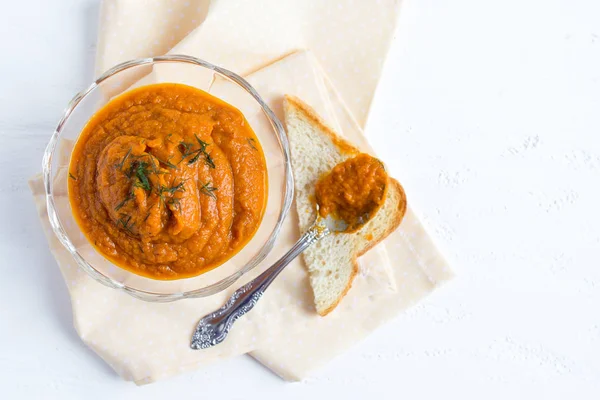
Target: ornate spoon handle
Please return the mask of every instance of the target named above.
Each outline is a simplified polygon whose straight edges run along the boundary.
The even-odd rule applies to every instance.
[[[252,309],[272,282],[287,265],[307,248],[330,233],[329,229],[319,224],[315,224],[300,238],[290,250],[268,269],[256,278],[234,292],[224,305],[216,311],[207,315],[200,320],[192,337],[191,344],[191,349],[202,349],[211,347],[220,343],[226,338],[234,322],[240,317]]]

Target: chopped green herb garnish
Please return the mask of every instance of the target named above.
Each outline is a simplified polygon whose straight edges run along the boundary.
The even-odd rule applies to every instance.
[[[200,189],[201,193],[205,194],[215,199],[216,199],[216,195],[213,192],[219,189],[211,185],[211,182],[209,182],[205,184],[203,183],[201,188]]]
[[[199,138],[197,134],[194,135],[201,148],[202,149],[204,149],[210,144],[203,141]]]
[[[136,179],[134,183],[132,185],[133,188],[141,188],[145,190],[145,188],[143,184],[143,183]]]
[[[169,168],[173,169],[177,169],[177,166],[170,162],[171,157],[166,161],[164,161],[155,157],[159,162],[165,165]]]
[[[188,164],[194,164],[199,158],[202,154],[202,153],[199,149],[196,153],[196,155],[188,161]]]
[[[148,163],[144,162],[138,162],[135,169],[135,174],[139,181],[139,185],[136,187],[140,187],[147,191],[151,191],[151,186],[147,176],[147,172]]]
[[[173,205],[175,208],[179,209],[180,207],[180,198],[172,197],[171,197],[168,202],[169,205]]]
[[[69,172],[69,178],[76,181],[77,179],[76,177]]]
[[[126,161],[129,157],[131,153],[132,149],[131,146],[129,149],[122,160],[116,165],[118,169],[122,169]]]
[[[183,150],[181,148],[179,149],[182,154],[183,159],[191,154],[190,150],[193,146],[193,144],[182,141],[182,142],[179,143]]]
[[[159,170],[158,165],[154,162],[154,158],[151,154],[147,154],[146,157],[148,157],[152,166],[153,170],[153,172],[155,172]]]
[[[126,203],[134,198],[134,197],[133,193],[130,193],[125,199],[116,206],[114,210],[117,211],[123,207]]]
[[[180,191],[184,192],[185,190],[185,186],[184,188],[185,181],[182,181],[177,185],[171,188],[171,193],[173,193],[177,191]]]
[[[205,160],[208,165],[212,168],[216,168],[215,164],[210,155],[210,154],[205,152],[204,154],[205,156]]]
[[[183,154],[183,158],[182,159],[190,155],[195,154],[188,162],[189,165],[193,164],[199,159],[201,155],[204,155],[205,160],[208,165],[212,168],[216,168],[215,164],[210,155],[206,150],[210,143],[203,142],[196,134],[195,137],[200,147],[200,149],[189,152],[189,148],[192,146],[188,143],[181,143],[186,150]]]
[[[131,218],[131,216],[126,214],[121,214],[121,218],[117,221],[117,226],[120,224],[124,229],[131,233],[133,233],[132,229],[131,229],[134,225],[133,221],[130,224]]]
[[[185,182],[184,180],[177,185],[170,187],[165,186],[161,184],[158,188],[157,193],[160,199],[161,203],[165,203],[165,194],[167,193],[171,195],[172,197],[176,192],[180,191],[182,192],[186,191],[184,186]]]
[[[183,181],[176,186],[168,187],[161,185],[158,190],[159,194],[159,195],[165,193],[173,194],[178,191],[182,191],[183,193],[185,190],[185,186],[184,188],[185,181]]]
[[[258,151],[258,149],[255,145],[255,143],[254,145],[255,139],[253,138],[247,138],[247,141],[248,143],[253,149]]]
[[[155,157],[150,154],[147,154],[143,157],[147,157],[150,161],[150,163],[149,163],[152,167],[151,173],[158,175],[162,174],[166,174],[166,172],[161,170],[157,164],[155,162],[155,158],[160,162],[162,161]]]

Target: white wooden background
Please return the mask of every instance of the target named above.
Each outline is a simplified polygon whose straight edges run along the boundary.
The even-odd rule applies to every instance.
[[[417,307],[402,315],[304,382],[288,385],[246,356],[140,389],[123,381],[80,342],[71,324],[69,299],[59,271],[48,250],[27,185],[27,178],[39,171],[43,149],[66,102],[92,79],[98,3],[90,0],[1,1],[0,18],[0,398],[84,399],[221,398],[303,399],[308,398],[362,398],[375,392],[380,398],[435,399],[600,399],[600,3],[596,0],[407,0],[367,128],[374,146],[405,186],[410,200],[452,262],[459,278]]]

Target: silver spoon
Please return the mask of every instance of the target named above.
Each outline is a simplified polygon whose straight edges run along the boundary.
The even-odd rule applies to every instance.
[[[200,320],[192,337],[191,344],[191,349],[205,349],[221,343],[227,336],[234,322],[253,308],[269,286],[287,265],[307,248],[333,232],[345,232],[349,226],[347,222],[333,218],[329,215],[325,218],[321,217],[317,211],[317,219],[287,253],[268,269],[256,278],[234,292],[223,307],[212,313],[207,315]],[[361,218],[360,223],[365,224],[369,218]]]

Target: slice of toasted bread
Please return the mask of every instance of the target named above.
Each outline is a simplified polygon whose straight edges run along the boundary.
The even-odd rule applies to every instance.
[[[333,310],[348,291],[358,270],[357,258],[381,241],[399,226],[406,210],[406,197],[402,187],[395,179],[391,179],[386,201],[373,219],[356,233],[331,235],[311,246],[302,254],[308,269],[310,282],[314,295],[316,310],[323,317]],[[310,227],[316,216],[314,201],[315,185],[319,178],[328,172],[336,165],[360,153],[358,149],[331,130],[311,108],[296,97],[286,96],[284,103],[285,120],[291,148],[292,167],[295,179],[296,201],[300,230],[303,232]]]

